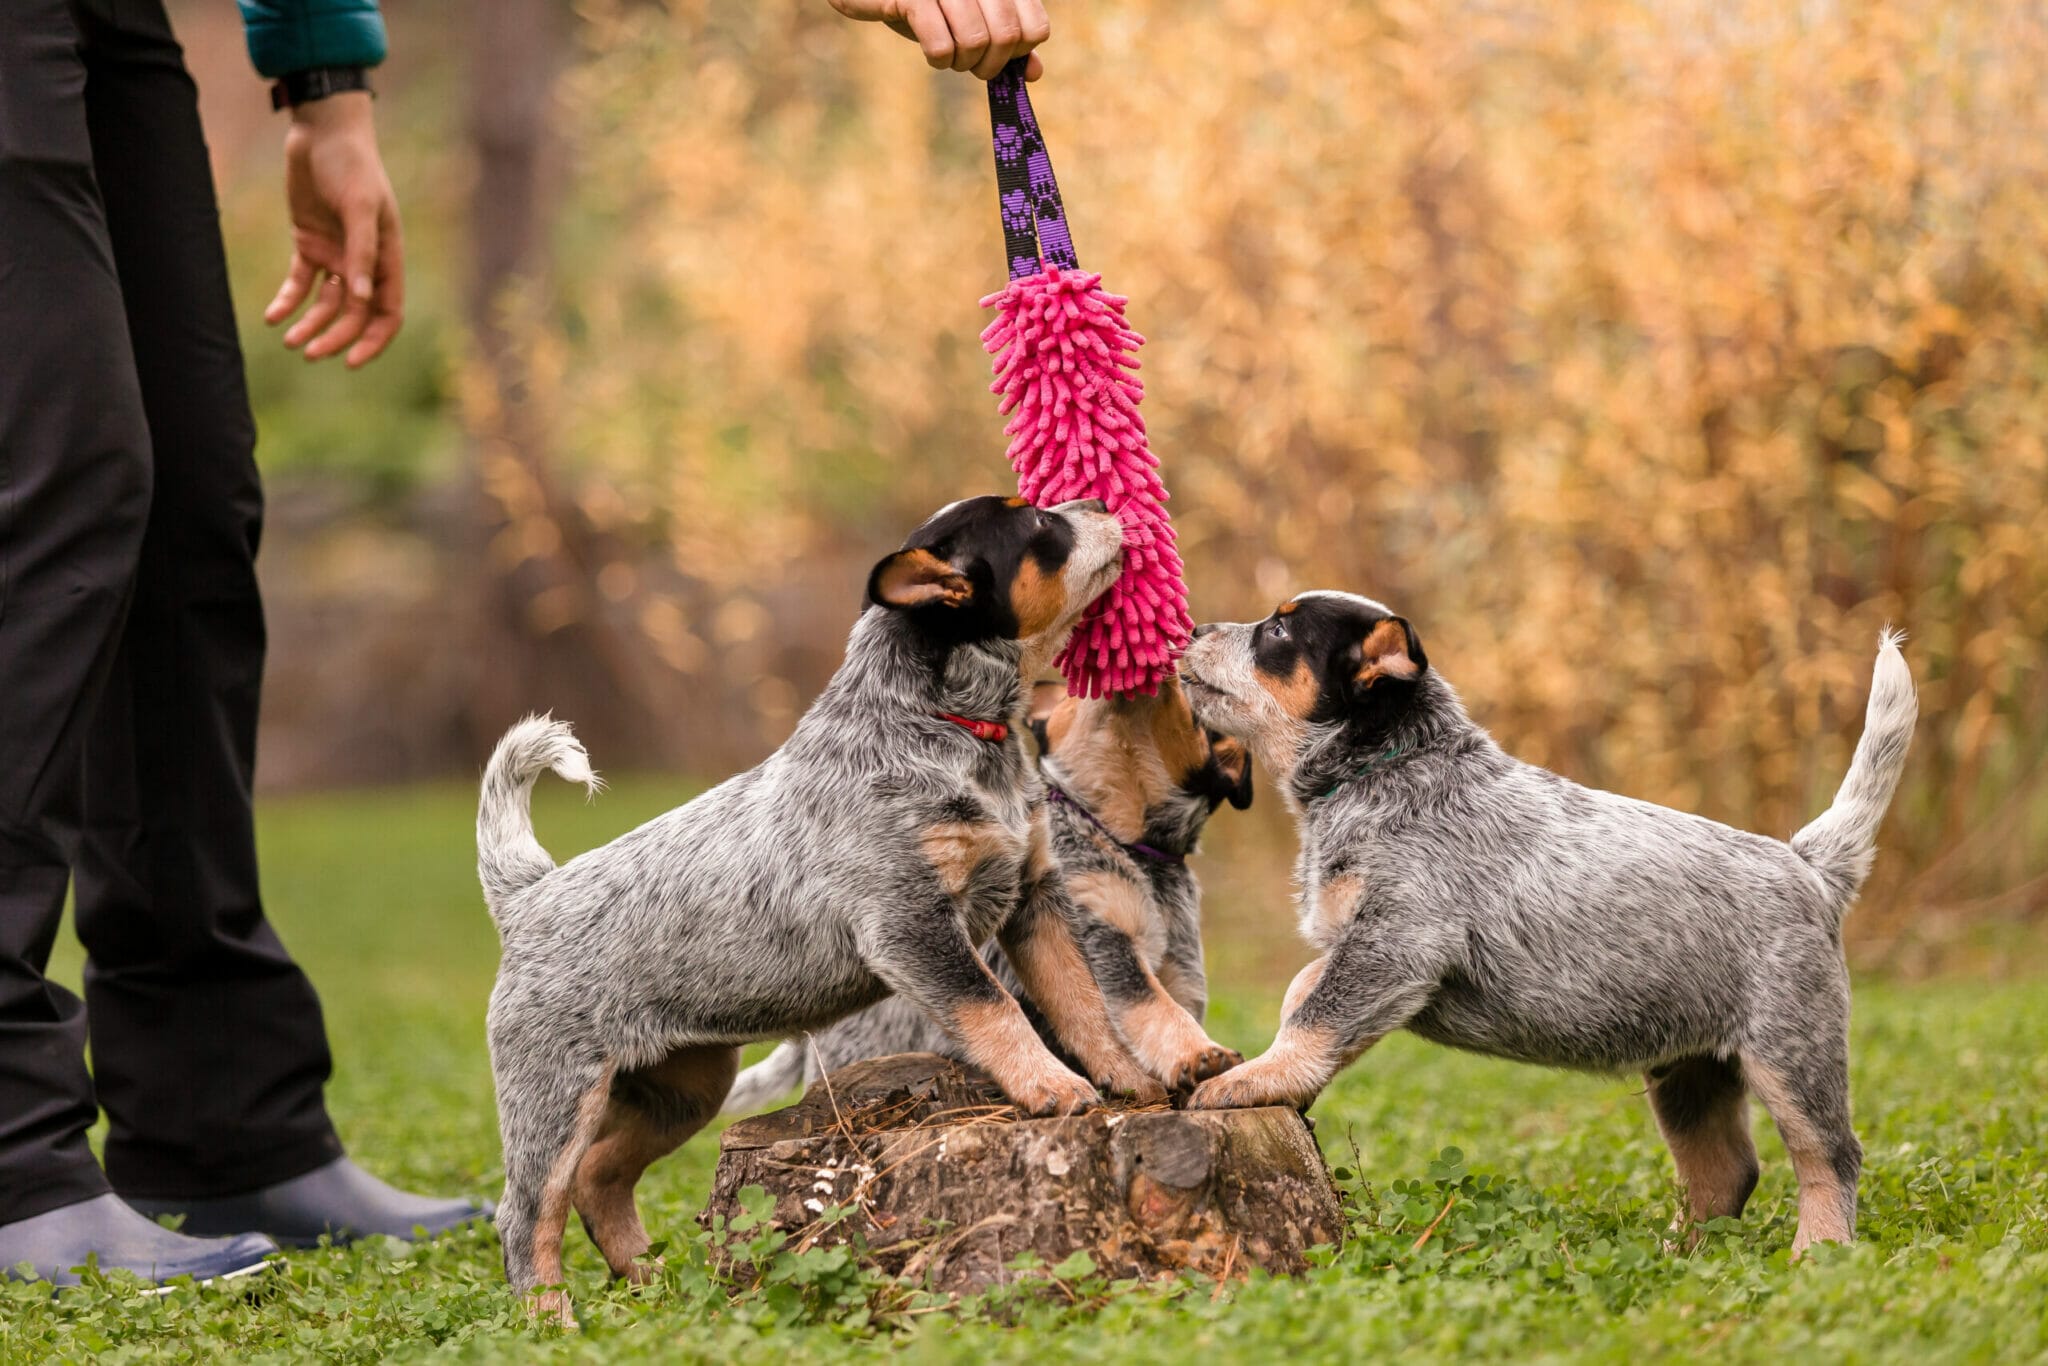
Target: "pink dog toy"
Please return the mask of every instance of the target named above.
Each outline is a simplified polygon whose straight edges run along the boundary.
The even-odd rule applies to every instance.
[[[1043,507],[1078,498],[1100,497],[1122,523],[1126,539],[1122,576],[1083,618],[1058,662],[1072,691],[1083,697],[1154,692],[1190,639],[1192,624],[1164,488],[1138,407],[1143,393],[1135,350],[1144,340],[1124,320],[1125,299],[1102,290],[1099,276],[1079,269],[1052,168],[1030,105],[1019,59],[988,85],[1002,219],[1011,278],[1007,288],[981,301],[1000,312],[981,337],[991,356],[1010,459],[1024,497]]]

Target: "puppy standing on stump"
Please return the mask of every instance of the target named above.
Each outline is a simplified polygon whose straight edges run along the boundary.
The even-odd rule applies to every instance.
[[[1242,1060],[1235,1052],[1211,1042],[1201,1028],[1208,995],[1201,932],[1199,883],[1188,862],[1211,815],[1225,802],[1241,811],[1253,801],[1251,758],[1240,742],[1211,734],[1193,711],[1171,673],[1155,693],[1121,697],[1061,696],[1031,722],[1039,743],[1054,856],[1077,906],[1129,941],[1142,976],[1100,982],[1122,1034],[1140,1060],[1171,1088],[1182,1091]],[[806,1038],[785,1041],[767,1058],[740,1073],[723,1108],[730,1113],[748,1113],[853,1062],[895,1054],[929,1052],[967,1061],[960,1048],[909,1002],[891,997]],[[1036,1009],[993,945],[983,955],[1030,1015]],[[1061,1045],[1039,1018],[1034,1022],[1055,1051]]]
[[[488,1023],[507,1173],[498,1219],[510,1281],[522,1293],[561,1282],[563,1228],[573,1205],[616,1276],[642,1278],[648,1241],[632,1196],[643,1170],[703,1126],[729,1092],[741,1043],[822,1028],[892,992],[915,1003],[1026,1112],[1071,1113],[1096,1099],[1096,1086],[1057,1061],[976,950],[994,936],[1067,1050],[1106,1088],[1156,1099],[1165,1094],[1118,1037],[1095,977],[1136,973],[1128,941],[1074,908],[1051,856],[1042,792],[1020,741],[1026,683],[1045,669],[1080,615],[1118,573],[1122,533],[1098,501],[1038,510],[1021,500],[988,496],[946,507],[875,567],[841,667],[785,745],[757,767],[559,869],[535,840],[526,804],[539,771],[591,783],[589,762],[565,724],[530,718],[503,737],[485,773],[478,817],[479,874],[504,947]],[[539,1306],[568,1318],[567,1298],[554,1291]]]
[[[1755,1093],[1777,1124],[1798,1175],[1800,1210],[1794,1249],[1853,1238],[1861,1151],[1850,1125],[1848,1058],[1849,988],[1839,927],[1872,862],[1875,834],[1900,776],[1918,709],[1910,675],[1891,631],[1880,642],[1864,733],[1833,805],[1787,843],[1574,783],[1510,757],[1466,715],[1453,689],[1431,668],[1412,626],[1380,604],[1348,593],[1314,592],[1290,600],[1262,622],[1203,626],[1181,662],[1182,682],[1212,725],[1246,740],[1298,812],[1301,931],[1321,953],[1289,987],[1279,1034],[1267,1053],[1197,1088],[1194,1106],[1306,1105],[1347,1064],[1395,1028],[1459,1048],[1540,1064],[1609,1071],[1640,1070],[1697,1220],[1740,1214],[1757,1180],[1745,1095]]]

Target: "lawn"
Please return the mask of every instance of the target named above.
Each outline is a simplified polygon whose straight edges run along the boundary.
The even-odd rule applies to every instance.
[[[570,1276],[584,1328],[573,1338],[529,1326],[502,1285],[495,1237],[480,1229],[419,1249],[388,1241],[293,1255],[256,1298],[189,1288],[153,1300],[109,1284],[49,1297],[26,1286],[0,1287],[0,1360],[376,1359],[437,1354],[601,1360],[837,1359],[891,1348],[910,1360],[1232,1360],[1487,1357],[1619,1361],[1711,1351],[1732,1359],[1777,1359],[1797,1352],[1850,1361],[2048,1360],[2048,992],[2024,978],[2008,985],[1859,986],[1854,1095],[1866,1155],[1860,1244],[1789,1264],[1794,1182],[1768,1121],[1758,1121],[1765,1176],[1744,1220],[1714,1229],[1690,1256],[1666,1253],[1660,1237],[1678,1194],[1636,1082],[1520,1068],[1393,1038],[1344,1075],[1313,1109],[1318,1134],[1350,1197],[1354,1237],[1302,1280],[1107,1286],[1080,1265],[1033,1271],[1041,1292],[949,1307],[861,1277],[830,1254],[783,1255],[764,1285],[738,1293],[709,1276],[693,1217],[707,1190],[715,1144],[703,1136],[654,1170],[640,1190],[650,1230],[669,1243],[666,1280],[639,1295],[609,1288],[580,1228],[569,1235]],[[267,802],[262,815],[267,894],[282,933],[321,986],[338,1062],[331,1104],[349,1149],[380,1175],[418,1188],[495,1195],[500,1173],[482,1024],[497,948],[473,880],[469,793],[438,788]],[[1290,928],[1274,923],[1258,942],[1212,944],[1216,1034],[1251,1053],[1269,1037],[1283,981],[1232,969],[1265,961]],[[555,788],[538,803],[543,838],[558,855],[596,843],[685,795],[681,786],[637,779],[588,806]],[[65,948],[58,972],[76,981],[76,950]]]

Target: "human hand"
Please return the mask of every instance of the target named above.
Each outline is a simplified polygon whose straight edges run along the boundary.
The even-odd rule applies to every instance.
[[[265,323],[275,325],[290,317],[311,296],[312,304],[282,335],[287,348],[303,348],[307,360],[319,360],[347,350],[346,365],[355,369],[378,356],[401,327],[403,308],[403,250],[396,200],[378,150],[368,92],[343,92],[293,108],[285,143],[287,205],[292,227],[293,253],[287,275],[264,312]]]
[[[932,69],[968,71],[985,80],[993,79],[1011,59],[1031,52],[1026,68],[1026,80],[1036,80],[1043,73],[1042,61],[1032,50],[1047,40],[1051,31],[1043,0],[829,0],[834,9],[850,19],[882,22],[894,31],[918,43]]]

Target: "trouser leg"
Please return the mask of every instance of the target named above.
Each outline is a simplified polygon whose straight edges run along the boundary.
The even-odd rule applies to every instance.
[[[250,413],[196,91],[157,0],[78,0],[85,37],[87,119],[155,459],[155,490],[126,630],[86,745],[86,828],[77,873],[78,926],[89,955],[86,982],[96,1080],[110,1125],[105,1154],[107,1175],[125,1195],[204,1198],[237,1193],[301,1174],[341,1154],[322,1099],[330,1064],[318,998],[264,916],[258,883],[250,794],[265,632],[254,567],[262,510]]]
[[[150,449],[113,258],[90,158],[76,28],[63,0],[11,0],[0,8],[0,1224],[101,1195],[107,1187],[85,1139],[97,1111],[84,1060],[87,1027],[79,1000],[43,976],[81,834],[81,748],[119,636],[150,498]]]

